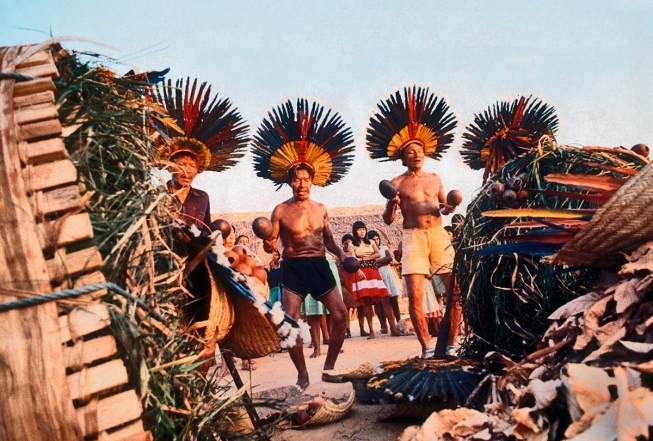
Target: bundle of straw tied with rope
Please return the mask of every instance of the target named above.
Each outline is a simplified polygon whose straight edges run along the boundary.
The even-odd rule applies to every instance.
[[[103,258],[101,269],[107,280],[125,289],[141,300],[141,307],[109,294],[99,300],[110,307],[112,330],[118,341],[119,355],[126,361],[130,384],[135,385],[144,408],[142,420],[155,439],[222,439],[237,436],[241,439],[267,439],[264,426],[252,427],[254,406],[279,407],[281,399],[252,400],[247,394],[247,384],[234,388],[231,382],[220,381],[220,376],[206,373],[214,357],[216,342],[236,356],[244,358],[260,357],[280,350],[280,336],[300,332],[299,326],[280,310],[276,310],[258,294],[260,286],[253,279],[232,271],[224,257],[193,262],[193,256],[221,246],[220,236],[198,237],[179,220],[173,197],[152,179],[153,166],[166,167],[161,146],[170,142],[166,129],[183,133],[183,110],[174,115],[165,106],[188,103],[190,88],[200,111],[210,108],[225,122],[224,114],[235,113],[228,102],[208,103],[209,90],[190,85],[167,86],[158,96],[154,91],[166,72],[157,72],[119,77],[100,63],[107,61],[93,54],[77,53],[71,54],[57,46],[53,50],[59,74],[55,81],[57,105],[66,148],[78,172],[78,185],[86,203],[84,209],[90,216],[96,244]],[[198,300],[187,290],[185,280],[191,267],[202,269],[208,301],[212,308],[209,327],[204,323],[189,325],[184,310]],[[232,150],[221,164],[230,167],[241,154]],[[184,86],[188,88],[186,97],[177,93]],[[234,130],[233,125],[223,124],[220,129]],[[247,136],[240,139],[241,148],[247,144]]]

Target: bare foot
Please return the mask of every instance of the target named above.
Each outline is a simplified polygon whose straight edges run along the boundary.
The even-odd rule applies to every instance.
[[[324,339],[323,342],[323,344],[327,345],[330,344],[330,340],[328,339]]]
[[[310,383],[309,381],[308,372],[304,372],[306,373],[299,373],[298,376],[298,380],[296,384],[297,388],[302,392],[304,392],[307,387],[308,387]]]
[[[320,356],[321,354],[321,353],[320,349],[315,348],[313,353],[308,357],[311,358],[316,358]]]
[[[372,339],[376,338],[376,336],[374,332],[372,331],[367,338],[368,339]]]

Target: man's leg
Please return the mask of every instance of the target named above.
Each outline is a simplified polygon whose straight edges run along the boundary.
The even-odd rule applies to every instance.
[[[462,297],[459,285],[455,280],[452,294],[449,335],[448,337],[447,346],[455,346],[459,332],[462,313]]]
[[[425,317],[423,308],[424,284],[424,275],[420,274],[410,274],[404,276],[407,284],[407,289],[409,301],[409,311],[412,323],[422,348],[422,356],[427,356],[426,352],[429,348],[429,337],[428,328]]]
[[[330,337],[330,342],[324,366],[324,370],[334,369],[336,361],[343,344],[346,327],[347,313],[347,309],[338,292],[336,286],[330,292],[320,298],[320,300],[325,306],[331,315],[332,327]],[[322,375],[323,381],[333,381],[333,377]]]
[[[298,377],[297,386],[303,390],[309,385],[309,377],[304,358],[302,341],[300,335],[297,338],[296,344],[288,349],[290,357],[298,372]],[[294,293],[283,288],[283,309],[288,315],[296,321],[300,319],[300,309],[302,301],[302,298]]]
[[[314,352],[310,356],[310,358],[315,358],[321,355],[320,336],[320,315],[308,315],[307,318],[308,324],[310,327],[311,339],[313,344]]]

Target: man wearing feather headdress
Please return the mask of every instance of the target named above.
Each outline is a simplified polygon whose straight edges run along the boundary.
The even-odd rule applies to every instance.
[[[154,110],[150,115],[153,119],[153,124],[163,139],[157,152],[160,161],[167,165],[173,179],[168,184],[168,188],[177,201],[177,212],[183,222],[190,228],[196,227],[200,232],[210,233],[210,207],[208,194],[191,186],[196,175],[206,170],[219,172],[236,164],[248,142],[248,126],[228,98],[219,98],[216,94],[211,100],[211,87],[204,83],[197,87],[197,79],[192,84],[188,78],[185,83],[178,79],[174,88],[169,80],[167,85],[154,91],[151,105]]]
[[[178,204],[177,211],[184,223],[190,228],[195,227],[202,231],[211,223],[210,212],[210,203],[208,194],[201,190],[192,187],[192,183],[199,171],[199,167],[197,156],[188,152],[183,151],[171,156],[169,160],[172,164],[167,166],[172,178],[167,184],[169,191],[174,195],[175,199]]]
[[[380,112],[371,118],[367,138],[367,147],[372,157],[388,160],[400,159],[407,168],[406,172],[392,180],[396,193],[393,197],[388,199],[383,215],[384,222],[389,226],[394,220],[397,207],[401,210],[404,230],[402,240],[403,245],[402,274],[405,278],[409,297],[409,311],[422,351],[422,356],[426,356],[429,348],[429,335],[422,304],[424,293],[424,277],[431,277],[432,273],[440,275],[446,287],[452,270],[454,253],[448,234],[442,226],[442,215],[454,211],[445,204],[446,198],[443,185],[439,175],[426,172],[422,169],[426,155],[437,160],[443,151],[451,144],[456,121],[447,104],[426,89],[412,87],[404,89],[403,100],[399,91],[379,105]]]
[[[286,183],[292,188],[292,197],[274,208],[271,219],[272,229],[264,240],[265,250],[270,253],[276,250],[277,239],[281,239],[283,250],[281,273],[282,302],[284,311],[294,319],[298,319],[302,302],[308,294],[325,305],[332,319],[332,326],[329,346],[323,370],[333,370],[344,340],[348,311],[338,290],[336,281],[325,256],[325,248],[342,260],[347,257],[334,238],[330,228],[326,207],[310,198],[312,185],[325,186],[338,181],[351,163],[352,139],[351,132],[336,113],[330,118],[330,110],[322,120],[323,107],[315,102],[310,107],[306,100],[299,99],[295,110],[290,101],[276,109],[264,120],[255,137],[253,153],[257,174],[274,182],[279,186]],[[297,386],[303,390],[310,384],[305,362],[302,343],[298,338],[296,345],[289,348],[289,354],[298,372]],[[340,378],[323,373],[322,381],[341,382]]]
[[[195,177],[205,171],[221,172],[236,164],[242,156],[249,140],[247,124],[228,98],[219,98],[217,94],[212,96],[210,86],[205,83],[198,84],[197,78],[191,83],[189,78],[185,82],[178,79],[174,85],[170,82],[152,90],[150,118],[160,137],[156,154],[161,164],[166,165],[172,176],[166,187],[172,195],[176,215],[196,236],[212,234],[209,194],[191,186]],[[218,312],[221,304],[214,299],[215,295],[208,278],[205,264],[196,267],[186,278],[187,288],[195,295],[195,300],[186,306],[184,313],[189,321],[209,322],[203,336],[210,341],[217,328],[211,320]],[[184,252],[198,252],[197,243]]]

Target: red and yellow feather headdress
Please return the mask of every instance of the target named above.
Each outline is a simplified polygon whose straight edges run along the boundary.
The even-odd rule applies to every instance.
[[[339,115],[328,110],[323,118],[324,106],[314,102],[310,105],[306,99],[298,99],[296,111],[290,100],[268,113],[268,118],[264,119],[255,136],[253,143],[254,167],[258,176],[271,180],[280,186],[288,181],[288,170],[300,163],[308,165],[314,172],[313,184],[320,186],[326,186],[339,181],[353,161],[353,138],[351,130],[347,128]]]
[[[170,117],[155,117],[155,126],[163,134],[167,141],[157,151],[159,160],[168,161],[178,153],[185,152],[193,154],[197,158],[200,173],[205,170],[222,171],[236,164],[238,159],[244,155],[244,151],[249,141],[248,133],[249,127],[228,98],[218,99],[217,93],[211,101],[211,87],[204,81],[197,90],[197,78],[191,85],[188,77],[184,88],[183,80],[177,80],[174,88],[170,80],[161,90],[155,89],[152,99],[155,105],[161,105]]]
[[[371,117],[367,133],[367,149],[372,158],[386,161],[400,159],[402,150],[410,143],[416,142],[422,145],[425,155],[434,159],[439,159],[443,151],[450,147],[453,141],[453,131],[457,124],[456,118],[443,98],[438,98],[434,93],[429,93],[429,89],[413,86],[404,88],[403,95],[398,91],[378,104],[379,111]]]

